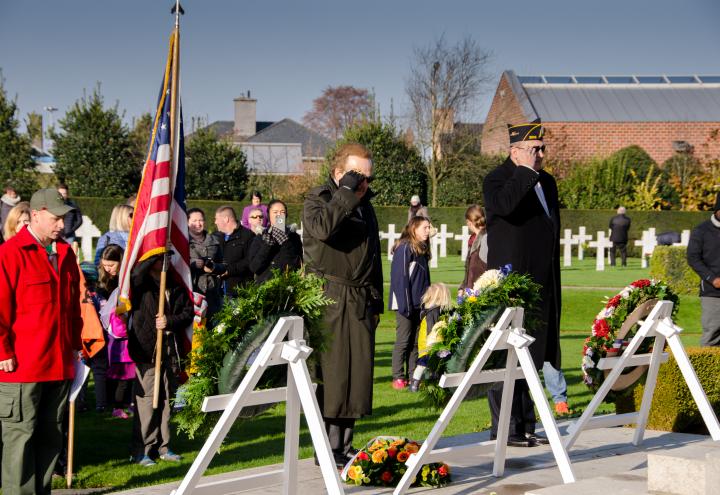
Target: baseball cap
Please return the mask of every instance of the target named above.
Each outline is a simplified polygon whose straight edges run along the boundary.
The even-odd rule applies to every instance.
[[[45,209],[55,216],[63,216],[70,211],[76,209],[65,204],[63,198],[56,189],[49,188],[36,191],[31,197],[30,204],[31,209],[39,211]]]

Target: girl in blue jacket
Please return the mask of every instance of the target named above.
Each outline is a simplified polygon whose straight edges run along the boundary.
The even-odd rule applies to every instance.
[[[428,218],[419,216],[410,219],[393,249],[390,289],[389,309],[396,311],[396,340],[392,357],[393,388],[400,391],[408,385],[408,377],[412,376],[418,357],[417,340],[423,294],[430,285],[429,261],[430,257],[429,240],[431,226]]]

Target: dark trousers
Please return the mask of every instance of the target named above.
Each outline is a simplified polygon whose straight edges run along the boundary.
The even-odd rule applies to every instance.
[[[355,418],[323,418],[329,441],[332,451],[337,455],[346,455],[352,446],[354,430]]]
[[[529,389],[526,380],[517,380],[515,383],[509,427],[509,436],[523,436],[527,433],[535,433],[536,418],[534,408],[534,403],[529,393]],[[503,382],[496,382],[488,392],[488,400],[492,418],[491,437],[495,438],[497,435],[503,388]]]
[[[0,406],[2,425],[3,450],[2,465],[2,495],[50,494],[52,474],[63,444],[62,422],[70,388],[70,380],[32,383],[0,383]]]
[[[416,310],[411,313],[409,319],[397,312],[396,313],[396,339],[392,355],[392,373],[393,379],[405,379],[411,377],[416,366],[418,355],[418,331],[420,323],[420,312]]]
[[[153,364],[136,363],[135,399],[136,413],[133,418],[132,454],[136,457],[146,455],[152,458],[167,453],[169,449],[170,433],[171,398],[173,398],[177,389],[177,379],[171,370],[163,363],[161,370],[160,391],[158,409],[152,409],[155,369]]]
[[[127,407],[131,402],[131,393],[133,384],[133,380],[122,380],[108,379],[107,383],[109,395],[112,397],[113,403],[113,408],[117,408],[121,409]]]
[[[627,266],[626,260],[627,256],[627,242],[613,242],[613,246],[610,252],[610,265],[615,267],[616,261],[616,250],[620,249],[621,261],[622,266]]]

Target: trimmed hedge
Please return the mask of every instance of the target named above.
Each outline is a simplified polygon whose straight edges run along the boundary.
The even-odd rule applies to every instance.
[[[691,229],[706,219],[709,214],[705,212],[662,211],[629,211],[632,222],[629,237],[628,251],[630,255],[639,255],[639,250],[634,245],[634,241],[640,238],[643,230],[650,227],[655,227],[657,233],[673,230],[680,232],[685,229]],[[561,210],[561,229],[570,228],[576,234],[578,226],[585,226],[588,233],[595,237],[597,231],[607,231],[610,219],[615,214],[615,210]],[[73,198],[79,205],[83,214],[89,216],[103,233],[107,228],[112,207],[116,204],[125,202],[125,198],[100,198],[79,197]],[[459,234],[463,225],[466,207],[449,207],[429,208],[429,213],[434,225],[446,224],[449,232]],[[408,207],[379,206],[375,208],[381,230],[385,230],[390,223],[395,224],[398,233],[406,223]],[[202,208],[206,213],[208,226],[213,229],[213,215],[216,208],[225,204],[233,206],[239,214],[248,202],[199,200],[188,199],[188,207]],[[298,203],[288,204],[289,213],[288,223],[299,223],[302,205]],[[453,240],[448,242],[448,253],[460,253],[460,240]]]
[[[700,279],[696,272],[688,265],[686,255],[687,247],[679,246],[657,246],[654,251],[650,261],[650,274],[652,278],[664,280],[676,293],[693,295],[698,293]]]
[[[703,420],[675,360],[672,354],[667,363],[662,364],[659,371],[656,388],[649,417],[647,428],[656,430],[691,433],[707,433]],[[720,370],[720,348],[714,347],[691,347],[686,349],[691,363],[708,398],[716,414],[720,416],[720,380],[718,380],[718,370]],[[640,385],[634,390],[635,406],[639,411],[644,387]]]

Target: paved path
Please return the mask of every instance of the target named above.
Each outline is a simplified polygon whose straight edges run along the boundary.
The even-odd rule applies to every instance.
[[[643,486],[647,475],[647,453],[668,450],[689,445],[696,445],[701,449],[715,444],[706,436],[650,431],[646,431],[646,440],[639,448],[631,445],[634,428],[606,428],[587,431],[581,434],[570,456],[576,478],[581,481],[605,475],[605,483],[596,486],[605,494],[620,495],[621,490],[608,490],[607,485],[609,478],[619,484],[627,484],[636,487],[627,493],[640,495],[645,492],[637,491],[637,486]],[[562,484],[562,480],[549,447],[535,447],[530,449],[522,448],[508,448],[505,476],[497,479],[492,476],[492,455],[483,455],[469,458],[461,464],[455,462],[450,464],[454,482],[443,489],[413,489],[408,493],[431,493],[435,495],[468,495],[473,494],[522,495],[528,492],[535,493],[540,489]],[[314,466],[312,459],[300,460],[298,495],[317,495],[325,493],[319,468]],[[112,493],[123,495],[167,495],[180,484],[177,482]],[[445,438],[440,446],[456,445],[487,440],[490,433],[486,432]],[[203,478],[203,482],[233,478],[241,474],[252,474],[278,469],[280,464]],[[227,494],[260,495],[282,494],[282,486],[276,485],[261,489],[245,491],[239,486]],[[349,494],[375,495],[392,493],[392,489],[346,486],[344,491]],[[583,490],[584,495],[591,493]]]

